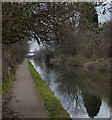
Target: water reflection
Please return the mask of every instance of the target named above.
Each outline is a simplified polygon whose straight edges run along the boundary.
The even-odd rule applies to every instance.
[[[93,117],[94,119],[95,115],[96,117],[99,112],[101,105],[102,104],[101,99],[96,96],[85,93],[84,92],[83,97],[84,105],[87,111],[88,114],[92,119]]]
[[[68,67],[64,66],[59,66],[47,65],[43,62],[33,61],[34,60],[31,61],[35,68],[40,74],[42,78],[42,79],[46,80],[46,81],[51,89],[61,102],[61,103],[68,113],[72,118],[109,118],[110,116],[110,84],[109,73],[101,73],[97,71],[93,71],[85,70],[82,68],[77,68],[72,66]]]

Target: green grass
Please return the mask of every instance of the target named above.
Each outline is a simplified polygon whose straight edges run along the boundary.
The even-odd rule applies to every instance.
[[[10,87],[11,84],[15,77],[15,75],[16,74],[13,73],[9,74],[7,78],[2,84],[2,93],[5,94],[9,91]]]
[[[53,119],[54,118],[68,118],[70,120],[71,120],[71,119],[67,112],[65,111],[60,102],[50,89],[45,81],[40,78],[40,76],[34,68],[32,64],[31,64],[28,60],[29,68],[31,72],[32,77],[37,91],[37,93],[39,93],[41,98],[42,98],[43,101],[45,106],[49,113],[49,117]]]
[[[9,92],[11,84],[15,78],[17,69],[19,64],[16,64],[14,69],[13,72],[10,73],[7,77],[3,83],[2,81],[2,93],[5,94]]]

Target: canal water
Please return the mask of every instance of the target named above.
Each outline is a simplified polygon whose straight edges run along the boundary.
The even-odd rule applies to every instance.
[[[112,104],[110,100],[110,74],[105,72],[100,72],[91,70],[83,69],[82,67],[78,67],[70,66],[70,68],[66,68],[62,66],[61,67],[52,65],[47,65],[46,63],[37,61],[38,60],[30,60],[36,70],[40,75],[42,79],[46,81],[48,85],[55,95],[60,101],[65,110],[67,111],[71,118],[110,118],[110,112]]]

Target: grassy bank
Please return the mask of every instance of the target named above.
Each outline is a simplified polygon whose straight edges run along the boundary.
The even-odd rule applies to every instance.
[[[4,94],[8,93],[8,92],[10,89],[11,84],[14,79],[15,79],[16,73],[18,66],[18,64],[16,64],[14,69],[13,72],[10,73],[2,84],[2,93]]]
[[[10,86],[15,77],[15,75],[16,74],[13,73],[9,74],[7,78],[2,84],[2,93],[4,94],[8,92],[10,88]]]
[[[57,98],[52,92],[45,81],[40,78],[40,76],[34,68],[33,65],[29,62],[28,61],[29,67],[29,68],[31,72],[32,77],[35,84],[36,89],[40,95],[40,97],[41,97],[43,101],[45,106],[49,113],[49,117],[52,118],[69,118],[70,120],[70,117],[66,111],[65,111],[60,102]]]

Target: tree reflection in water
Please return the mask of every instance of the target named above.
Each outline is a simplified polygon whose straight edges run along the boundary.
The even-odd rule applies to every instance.
[[[103,73],[96,71],[84,70],[83,68],[79,68],[70,66],[70,67],[61,66],[47,65],[47,67],[45,63],[40,63],[42,62],[35,61],[35,66],[36,66],[40,67],[41,71],[40,73],[41,75],[48,84],[52,90],[61,102],[64,107],[71,116],[72,117],[78,117],[82,118],[83,117],[85,118],[90,117],[92,118],[97,117],[103,103],[101,102],[104,101],[108,104],[109,107],[110,93],[110,84],[109,73]],[[105,117],[108,113],[105,113]],[[107,111],[110,112],[107,110],[103,111],[103,112]],[[98,116],[101,117],[103,116]]]
[[[86,108],[88,114],[91,118],[95,118],[93,117],[97,116],[97,114],[98,114],[102,103],[100,98],[97,97],[93,95],[90,95],[86,93],[82,95],[84,96],[83,97],[84,105]]]

